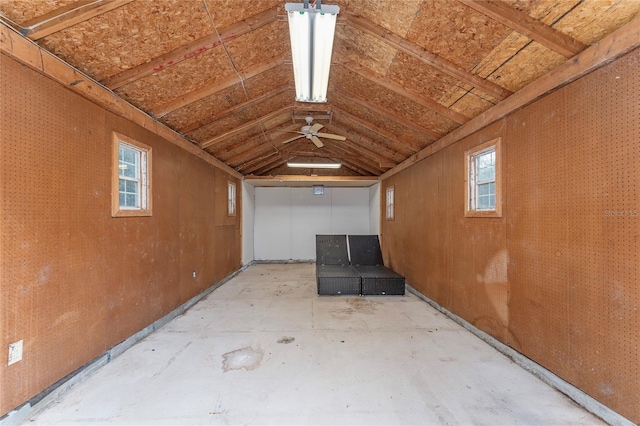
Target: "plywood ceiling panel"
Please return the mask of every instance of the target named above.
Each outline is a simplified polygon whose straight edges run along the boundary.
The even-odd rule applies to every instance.
[[[199,1],[163,0],[158,2],[148,1],[136,1],[44,38],[39,44],[84,72],[99,80],[145,62],[168,51],[213,32],[210,21]]]

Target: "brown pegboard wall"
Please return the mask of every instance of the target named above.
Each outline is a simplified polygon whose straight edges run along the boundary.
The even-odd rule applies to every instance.
[[[569,346],[566,317],[567,303],[566,231],[568,166],[563,141],[565,137],[564,100],[562,93],[556,91],[508,118],[506,167],[507,223],[507,248],[510,260],[508,275],[510,286],[510,331],[516,348],[537,362],[554,371],[558,371],[567,361]]]
[[[569,300],[568,320],[570,335],[570,381],[581,381],[586,392],[637,422],[640,418],[640,311],[640,258],[640,76],[639,72],[640,51],[636,50],[626,57],[575,82],[564,90],[568,111],[566,152],[572,185],[566,189],[569,201],[568,228]]]
[[[2,257],[1,261],[3,326],[1,355],[6,359],[8,343],[24,339],[23,360],[11,366],[3,363],[2,412],[21,403],[26,395],[32,395],[90,360],[102,351],[103,332],[100,320],[105,268],[99,245],[93,242],[102,233],[105,216],[105,153],[93,141],[103,131],[104,117],[100,109],[89,102],[76,97],[71,98],[68,91],[7,58],[2,56],[2,152],[0,169],[2,174]]]

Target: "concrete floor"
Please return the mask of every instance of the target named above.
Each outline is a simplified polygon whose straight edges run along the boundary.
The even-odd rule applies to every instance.
[[[569,425],[603,423],[412,294],[402,297],[317,297],[314,264],[264,264],[252,266],[210,294],[191,309],[122,354],[32,418],[28,424],[296,424],[378,424]]]

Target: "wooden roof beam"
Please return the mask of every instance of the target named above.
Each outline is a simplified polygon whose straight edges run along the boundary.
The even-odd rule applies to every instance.
[[[152,113],[155,117],[161,117],[168,114],[173,111],[205,98],[213,94],[233,86],[241,82],[249,79],[269,70],[277,67],[285,63],[285,57],[283,55],[262,63],[258,64],[243,71],[239,71],[240,76],[234,74],[214,84],[196,89],[157,107],[153,108]]]
[[[253,167],[249,169],[248,173],[261,175],[287,162],[286,158],[279,156],[271,161],[264,164],[257,168]]]
[[[287,106],[267,114],[256,119],[246,123],[231,130],[208,140],[200,143],[200,147],[204,149],[217,143],[229,137],[236,135],[249,129],[256,126],[261,125],[265,121],[269,120],[276,117],[281,114],[291,111],[294,107],[292,106]]]
[[[248,174],[265,166],[266,165],[278,160],[282,158],[281,154],[276,152],[268,153],[261,157],[253,159],[241,165],[236,168],[243,174]]]
[[[533,18],[527,14],[517,10],[502,1],[488,0],[458,0],[467,6],[532,39],[546,47],[568,58],[572,57],[584,50],[587,46],[572,37],[561,32]]]
[[[353,122],[373,132],[374,132],[398,145],[401,145],[408,150],[414,153],[420,150],[420,147],[414,143],[407,143],[400,140],[395,135],[388,131],[380,128],[344,110],[334,107],[335,112],[337,112],[348,120]],[[352,100],[349,94],[344,95],[339,92],[334,92],[339,94]],[[363,103],[353,100],[361,105]]]
[[[381,169],[376,161],[363,156],[357,156],[351,155],[348,151],[346,146],[335,143],[332,141],[324,146],[328,149],[335,152],[338,157],[346,161],[367,171],[367,172],[377,176],[383,173],[385,171]]]
[[[92,2],[84,1],[80,1],[55,10],[47,14],[30,21],[22,30],[22,34],[35,41],[47,36],[75,25],[125,5],[134,0],[113,0],[109,1],[97,0]],[[39,22],[30,23],[36,19]]]
[[[245,163],[252,158],[259,157],[265,154],[270,151],[279,152],[273,145],[262,142],[263,143],[257,143],[247,150],[245,150],[223,161],[232,166],[237,166],[241,165]]]
[[[377,105],[371,101],[366,99],[359,95],[343,87],[339,87],[338,92],[339,94],[348,96],[351,100],[363,106],[373,112],[392,119],[398,123],[408,128],[425,135],[434,141],[440,138],[444,135],[426,128],[415,123],[414,121],[401,116],[387,109]],[[411,147],[417,150],[421,150],[421,146],[412,143]]]
[[[308,109],[315,112],[319,108],[330,108],[326,105],[320,106],[310,106],[306,104],[293,103],[295,104],[290,105],[271,112],[247,123],[237,127],[236,128],[201,143],[199,147],[204,148],[214,145],[223,140],[243,132],[261,124],[266,121],[276,117],[279,115],[289,111],[295,110]]]
[[[463,124],[470,120],[469,118],[460,113],[418,93],[388,79],[376,72],[360,65],[352,61],[339,62],[339,65],[350,71],[355,73],[371,82],[383,87],[420,105],[455,122],[459,124]]]
[[[196,122],[191,123],[182,128],[178,129],[181,133],[185,134],[224,118],[255,106],[259,104],[291,89],[292,88],[289,84],[285,84],[256,98],[241,103],[222,111],[216,113]]]
[[[381,27],[355,14],[347,12],[348,21],[351,26],[372,36],[398,50],[410,55],[419,60],[439,70],[480,90],[489,94],[498,99],[502,100],[514,93],[511,91],[468,71],[461,67]]]
[[[336,123],[325,127],[333,133],[348,137],[346,142],[350,143],[350,148],[380,162],[386,162],[391,161],[395,163],[398,163],[407,157],[389,147],[389,146],[379,142],[371,140],[354,132],[342,130]]]
[[[104,79],[102,83],[112,90],[123,86],[146,76],[153,74],[176,64],[182,61],[198,55],[234,39],[255,29],[259,28],[277,20],[277,14],[280,10],[280,6],[275,6],[221,30],[217,33],[214,33],[188,43],[160,56],[154,58],[147,62],[128,69]]]

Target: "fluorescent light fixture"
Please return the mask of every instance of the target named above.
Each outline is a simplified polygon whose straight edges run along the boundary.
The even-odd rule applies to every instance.
[[[336,169],[341,168],[342,164],[340,163],[322,163],[300,162],[287,162],[287,166],[293,168],[323,168]]]
[[[321,0],[317,0],[316,8],[310,8],[307,1],[303,3],[286,3],[285,7],[288,17],[296,93],[296,100],[302,102],[327,102],[327,91],[336,20],[340,7],[333,5],[322,5]]]

